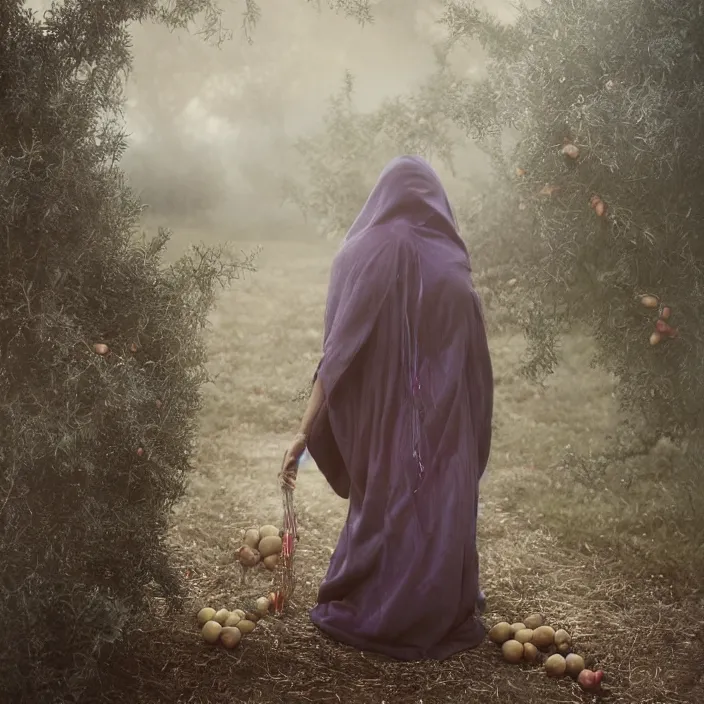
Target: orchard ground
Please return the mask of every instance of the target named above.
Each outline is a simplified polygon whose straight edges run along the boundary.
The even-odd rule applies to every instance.
[[[200,606],[249,608],[257,596],[268,593],[269,574],[254,572],[243,587],[234,557],[243,529],[267,523],[281,524],[282,507],[276,476],[283,453],[305,405],[300,396],[317,364],[332,244],[264,243],[257,270],[222,295],[208,334],[211,370],[218,377],[205,391],[201,441],[187,497],[177,508],[170,538],[188,589],[183,613],[166,613],[159,599],[153,599],[153,616],[106,675],[121,687],[104,701],[209,703],[248,702],[438,703],[541,702],[561,703],[592,701],[569,679],[549,680],[539,667],[508,665],[490,642],[444,663],[401,664],[339,646],[315,631],[306,617],[346,514],[346,503],[333,494],[313,465],[302,469],[296,491],[300,538],[296,554],[299,584],[292,613],[280,620],[267,619],[232,652],[202,644],[194,618]],[[610,379],[589,367],[593,347],[577,334],[566,341],[560,370],[542,391],[517,375],[524,344],[520,331],[493,330],[490,339],[496,378],[496,428],[491,463],[482,483],[480,533],[482,584],[488,595],[487,625],[500,620],[516,621],[533,611],[543,612],[552,626],[567,628],[590,665],[606,670],[603,701],[645,704],[704,701],[702,667],[704,608],[702,598],[677,579],[677,567],[663,571],[674,549],[647,519],[653,486],[640,483],[621,493],[591,486],[560,467],[566,445],[580,451],[598,448],[618,420]],[[654,473],[667,466],[670,448],[663,446],[649,459]]]

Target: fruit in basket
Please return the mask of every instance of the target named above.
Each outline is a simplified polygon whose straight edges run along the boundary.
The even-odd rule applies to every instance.
[[[259,539],[260,541],[267,537],[275,536],[279,537],[279,529],[272,525],[265,525],[260,527],[259,532]]]
[[[258,549],[262,558],[266,558],[280,553],[282,549],[282,539],[277,535],[273,536],[266,536],[260,540]]]
[[[259,534],[259,530],[255,529],[250,529],[245,532],[243,541],[244,545],[256,550],[259,543],[260,538]]]
[[[273,554],[275,555],[270,555],[264,558],[262,561],[266,569],[270,571],[274,571],[278,565],[279,559],[279,554]]]

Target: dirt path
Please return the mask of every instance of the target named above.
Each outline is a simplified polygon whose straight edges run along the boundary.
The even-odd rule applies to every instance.
[[[669,604],[661,587],[644,575],[638,583],[625,581],[608,555],[548,528],[542,514],[559,504],[560,479],[541,470],[555,463],[566,444],[582,447],[607,432],[615,417],[609,380],[588,369],[588,349],[580,339],[569,343],[568,359],[549,390],[542,394],[517,378],[515,368],[523,347],[520,335],[502,335],[491,338],[497,385],[497,429],[491,464],[482,487],[480,538],[482,580],[489,597],[487,622],[517,619],[533,611],[543,611],[552,623],[569,629],[582,651],[607,672],[609,702],[695,702],[696,674],[683,686],[681,670],[674,676],[664,665],[683,654],[691,663],[694,651],[679,638],[665,640],[684,607]],[[305,386],[317,362],[331,248],[278,243],[264,247],[256,272],[222,297],[209,338],[212,371],[219,376],[206,392],[198,466],[186,499],[178,508],[171,537],[191,586],[190,610],[206,604],[232,608],[267,591],[267,576],[257,575],[243,589],[233,557],[243,529],[269,522],[280,524],[281,506],[275,478],[280,459],[304,405],[295,395]],[[410,666],[379,662],[326,641],[309,626],[306,617],[346,514],[346,503],[335,496],[313,466],[302,470],[296,494],[301,536],[297,557],[300,585],[295,616],[262,627],[235,653],[203,650],[192,623],[182,627],[181,643],[194,642],[187,662],[175,653],[170,662],[174,668],[194,667],[197,678],[175,698],[165,695],[161,701],[206,702],[244,701],[437,702],[583,702],[589,700],[571,680],[549,681],[540,669],[505,665],[494,647],[487,644],[448,663]],[[547,500],[538,507],[521,502],[519,487],[526,483],[544,483]],[[584,502],[596,500],[585,489]]]

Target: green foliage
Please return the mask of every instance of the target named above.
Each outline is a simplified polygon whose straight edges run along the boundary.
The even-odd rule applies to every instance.
[[[128,22],[153,17],[177,27],[201,10],[206,13],[206,31],[216,9],[208,2],[160,4],[141,0],[73,1],[54,5],[41,22],[18,1],[0,3],[0,377],[0,552],[3,558],[0,592],[2,701],[67,702],[85,700],[104,647],[120,638],[139,619],[149,587],[172,599],[178,595],[179,581],[168,562],[165,537],[170,508],[182,495],[196,433],[201,386],[207,379],[202,331],[218,285],[225,285],[251,263],[229,260],[224,251],[194,248],[176,264],[166,267],[160,258],[169,233],[142,244],[135,237],[141,207],[127,187],[116,164],[126,145],[115,116],[120,107],[122,79],[129,67]],[[108,355],[95,354],[96,342],[109,346]]]
[[[431,81],[427,82],[418,93],[386,100],[376,112],[364,113],[354,105],[354,79],[348,72],[340,92],[332,98],[320,133],[299,140],[296,145],[301,162],[301,178],[295,182],[289,181],[284,184],[286,194],[326,235],[339,236],[349,228],[365,201],[379,173],[389,160],[398,155],[412,153],[431,158],[437,155],[448,167],[452,167],[453,140],[449,121],[438,108],[456,88],[456,82],[449,70],[442,64]]]
[[[532,256],[522,284],[537,299],[526,330],[533,353],[528,368],[537,379],[553,370],[560,331],[573,324],[589,325],[599,345],[598,363],[619,378],[618,393],[624,407],[643,414],[652,437],[700,431],[704,420],[704,330],[698,312],[704,304],[704,199],[704,162],[700,147],[704,124],[704,25],[700,0],[552,0],[531,11],[522,7],[515,25],[503,26],[469,2],[448,2],[444,19],[454,41],[480,40],[489,55],[488,76],[453,103],[449,114],[471,137],[492,138],[507,126],[517,128],[522,138],[511,160],[527,173],[515,179],[515,188],[535,217],[535,227],[530,235]],[[680,334],[653,347],[648,343],[658,315],[640,306],[639,295],[651,292],[673,310],[671,322]],[[596,194],[607,204],[606,217],[598,218],[589,201]],[[580,148],[576,161],[562,155],[565,142]],[[547,196],[546,186],[559,188]]]

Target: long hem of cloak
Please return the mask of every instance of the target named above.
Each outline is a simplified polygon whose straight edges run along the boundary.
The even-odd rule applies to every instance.
[[[331,626],[325,622],[325,615],[326,605],[317,604],[311,611],[310,616],[311,622],[324,633],[334,640],[362,651],[377,653],[399,661],[411,661],[432,660],[443,661],[464,651],[478,647],[484,640],[486,633],[485,627],[477,617],[473,617],[440,642],[427,649],[422,649],[412,646],[375,642],[363,637],[359,637]]]

